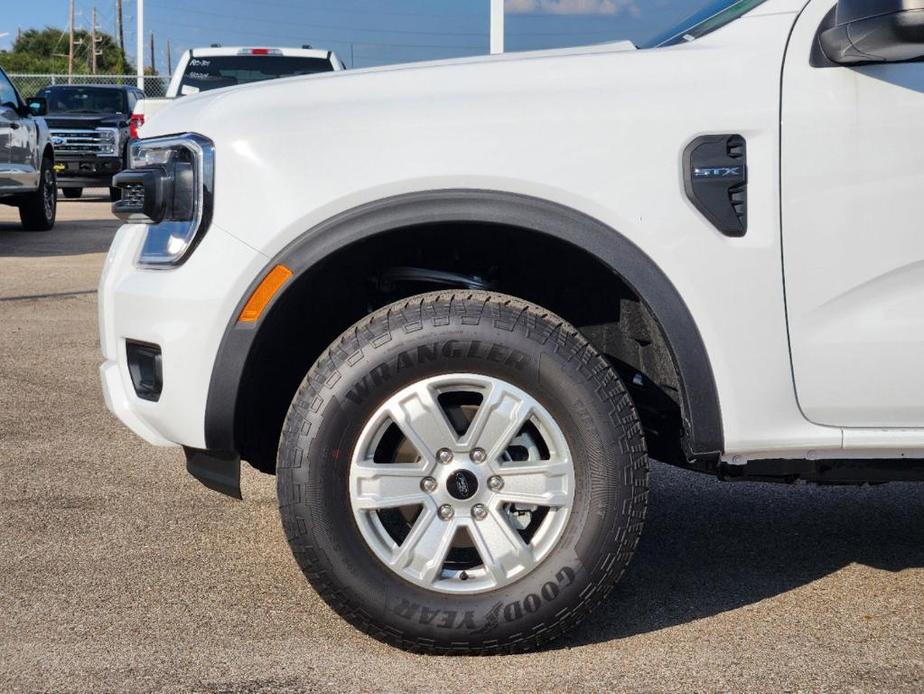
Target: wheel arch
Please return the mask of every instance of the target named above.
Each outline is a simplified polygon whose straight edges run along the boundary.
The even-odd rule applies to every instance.
[[[725,447],[719,399],[710,360],[696,323],[677,289],[651,258],[619,232],[582,212],[545,200],[517,194],[485,190],[441,190],[400,195],[359,206],[328,219],[298,237],[272,259],[247,290],[225,330],[212,371],[205,416],[205,439],[208,450],[239,451],[244,376],[261,338],[261,329],[277,304],[296,282],[336,253],[374,237],[397,230],[434,224],[461,223],[513,227],[559,240],[593,256],[638,295],[655,318],[665,338],[681,383],[682,408],[688,435],[684,445],[688,460],[715,460]],[[292,271],[293,279],[270,303],[255,323],[237,322],[242,308],[267,272],[280,263]]]

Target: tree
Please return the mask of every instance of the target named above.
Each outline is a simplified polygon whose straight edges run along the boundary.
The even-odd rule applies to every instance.
[[[31,29],[22,32],[14,43],[11,51],[0,52],[0,64],[7,72],[30,73],[67,73],[68,36],[66,31],[50,27],[41,30]],[[125,74],[134,74],[134,67],[122,53],[117,42],[111,35],[97,31],[97,72],[103,74]],[[78,29],[75,33],[75,49],[74,74],[89,74],[91,61],[90,32]]]

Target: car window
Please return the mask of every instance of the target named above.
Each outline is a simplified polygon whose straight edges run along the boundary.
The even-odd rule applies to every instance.
[[[85,113],[89,114],[100,113],[125,113],[127,108],[126,99],[126,93],[121,90],[108,88],[73,86],[54,86],[43,89],[39,94],[48,100],[48,113]]]
[[[4,73],[0,72],[0,105],[7,106],[16,109],[19,107],[19,100],[15,89]]]
[[[639,45],[643,48],[648,48],[673,45],[694,40],[714,31],[735,20],[766,1],[767,0],[712,0],[708,2],[703,2],[697,10],[678,23],[660,32],[652,38]]]
[[[237,55],[235,56],[211,56],[190,58],[185,70],[180,87],[180,93],[192,93],[253,82],[313,73],[333,71],[334,67],[331,61],[325,58],[317,58],[271,55]]]

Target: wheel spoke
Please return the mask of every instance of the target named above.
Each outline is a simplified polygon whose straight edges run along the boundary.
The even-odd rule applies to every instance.
[[[391,464],[376,464],[371,462],[355,463],[352,472],[352,500],[356,508],[371,510],[416,505],[429,501],[429,497],[420,487],[420,482],[425,474],[423,466],[417,465]]]
[[[349,477],[350,503],[361,535],[383,565],[406,580],[425,589],[448,594],[469,594],[505,587],[530,572],[547,557],[567,525],[576,482],[568,443],[560,427],[539,401],[512,383],[480,374],[454,373],[429,377],[405,387],[383,402],[367,421],[353,451]],[[451,406],[472,419],[462,435],[458,434],[463,422],[452,423],[440,400],[451,393]],[[401,508],[401,533],[395,532],[395,513],[379,511]],[[449,557],[453,571],[443,572]],[[529,515],[537,507],[551,510]],[[528,531],[518,530],[529,519]]]
[[[489,463],[495,462],[507,448],[529,418],[533,411],[534,401],[526,396],[514,393],[501,382],[495,381],[484,397],[460,445],[469,449],[480,448],[486,452]]]
[[[455,443],[457,438],[434,394],[425,384],[421,384],[402,397],[394,400],[388,404],[388,414],[423,459],[428,462],[434,462],[436,450]]]
[[[571,469],[570,462],[566,459],[555,459],[528,463],[507,464],[499,466],[498,470],[504,481],[504,487],[495,494],[504,502],[554,507],[566,506],[570,501],[569,474]]]
[[[395,570],[409,572],[416,580],[429,585],[438,579],[446,557],[455,534],[457,526],[455,521],[444,521],[439,518],[433,505],[427,503],[410,532],[395,553],[390,563]]]
[[[485,568],[498,586],[506,583],[513,575],[529,571],[535,563],[532,549],[508,523],[499,507],[494,506],[484,520],[473,522],[469,527],[470,534]]]

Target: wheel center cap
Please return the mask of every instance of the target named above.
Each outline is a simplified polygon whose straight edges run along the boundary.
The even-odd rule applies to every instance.
[[[475,475],[468,470],[458,469],[449,474],[446,483],[446,487],[450,495],[455,498],[461,500],[465,500],[470,498],[477,492],[478,486],[478,481]]]

